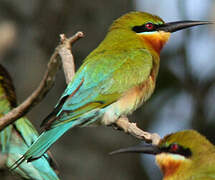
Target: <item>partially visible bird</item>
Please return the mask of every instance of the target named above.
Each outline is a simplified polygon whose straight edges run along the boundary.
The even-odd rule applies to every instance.
[[[158,72],[160,60],[159,56],[162,48],[169,38],[171,32],[198,25],[208,24],[211,22],[201,21],[184,21],[169,23],[165,23],[162,19],[157,16],[142,12],[130,12],[117,19],[111,26],[105,38],[95,50],[88,55],[61,97],[52,113],[42,122],[42,126],[46,129],[44,131],[18,162],[14,168],[25,160],[32,161],[42,156],[52,144],[58,140],[66,131],[76,126],[87,126],[93,124],[99,124],[108,125],[113,124],[121,117],[130,114],[149,98],[154,91],[156,79]]]
[[[31,123],[26,117],[22,117],[12,124],[6,127],[4,130],[0,131],[0,151],[1,161],[5,160],[4,167],[10,168],[26,151],[38,137],[38,133]],[[15,170],[15,174],[20,176],[25,179],[42,180],[59,180],[59,179],[55,171],[56,166],[50,157],[46,153],[43,157],[31,163],[26,162],[22,164],[17,168]],[[5,115],[17,105],[15,92],[13,86],[12,81],[7,71],[0,64],[0,117]]]
[[[151,154],[155,155],[157,163],[163,173],[163,180],[215,180],[215,146],[212,144],[203,136],[196,131],[192,130],[186,130],[167,135],[163,138],[158,145],[144,144],[139,144],[139,145],[114,151],[110,154],[126,153],[130,152],[131,153],[140,153]]]

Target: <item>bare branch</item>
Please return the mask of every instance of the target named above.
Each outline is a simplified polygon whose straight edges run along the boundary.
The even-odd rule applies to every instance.
[[[77,32],[75,35],[68,39],[66,38],[65,34],[61,34],[60,37],[61,37],[61,41],[62,45],[60,46],[59,46],[58,50],[59,54],[61,57],[63,68],[66,80],[67,85],[72,79],[75,74],[75,66],[73,54],[71,52],[71,45],[80,38],[84,37],[84,36],[83,32]]]
[[[54,84],[55,78],[56,73],[60,67],[61,63],[60,59],[56,57],[59,55],[58,54],[61,49],[66,49],[71,48],[71,44],[73,43],[81,37],[83,36],[83,33],[79,32],[77,34],[72,37],[67,40],[61,36],[61,43],[56,49],[50,59],[47,70],[44,75],[44,76],[37,89],[21,104],[2,117],[0,119],[0,131],[6,127],[8,125],[12,123],[19,118],[25,115],[32,108],[42,100]],[[74,73],[74,69],[73,67],[73,71]],[[67,43],[69,42],[70,44]]]
[[[133,123],[129,122],[128,118],[126,117],[122,117],[120,118],[116,121],[116,125],[121,128],[124,132],[129,134],[139,139],[141,139],[145,141],[146,142],[153,143],[151,144],[157,145],[160,141],[161,139],[159,135],[155,133],[152,134],[148,132],[146,132],[137,127],[136,123]]]

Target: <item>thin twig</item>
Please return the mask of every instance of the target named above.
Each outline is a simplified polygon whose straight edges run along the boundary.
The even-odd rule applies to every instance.
[[[66,80],[67,85],[72,79],[75,74],[75,66],[73,54],[71,52],[71,45],[80,38],[82,38],[84,36],[83,32],[77,32],[75,35],[68,39],[66,38],[65,34],[61,34],[60,37],[61,37],[61,41],[62,45],[60,46],[59,47],[59,51],[58,49],[59,54],[61,57],[63,68]]]
[[[49,61],[47,70],[44,75],[44,76],[37,89],[21,104],[2,117],[0,119],[0,131],[6,127],[8,125],[12,123],[19,118],[25,115],[26,115],[26,113],[43,99],[47,93],[51,88],[54,84],[55,78],[56,73],[60,67],[61,63],[60,59],[58,58],[57,57],[60,49],[67,45],[67,50],[68,48],[68,44],[66,43],[62,43],[62,37],[61,39],[61,43],[55,50]],[[71,39],[70,37],[70,48],[72,43],[73,43],[81,37],[80,32],[76,33]]]
[[[152,134],[148,132],[146,132],[137,127],[136,123],[133,123],[129,122],[129,121],[127,117],[123,117],[119,118],[116,122],[116,125],[121,128],[124,132],[129,134],[137,138],[145,141],[146,142],[151,143],[155,145],[156,145],[160,142],[160,138],[161,139],[159,135],[155,133]]]

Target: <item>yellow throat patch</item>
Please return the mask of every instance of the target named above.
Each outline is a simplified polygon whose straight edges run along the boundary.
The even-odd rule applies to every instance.
[[[183,162],[184,163],[186,161],[190,161],[188,160],[184,157],[180,155],[173,154],[167,153],[162,153],[158,155],[156,155],[156,162],[160,168],[163,173],[163,174],[165,178],[171,176],[173,176],[177,171]]]
[[[137,35],[142,39],[140,40],[142,40],[151,48],[157,52],[159,55],[160,53],[160,52],[163,47],[168,40],[170,36],[171,33],[162,31],[158,31],[158,32],[141,33]]]

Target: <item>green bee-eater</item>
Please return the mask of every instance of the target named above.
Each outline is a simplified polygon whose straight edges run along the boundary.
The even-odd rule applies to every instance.
[[[215,180],[215,146],[212,144],[203,136],[196,131],[192,130],[184,130],[186,131],[177,132],[166,136],[162,139],[158,145],[142,144],[135,146],[123,149],[118,150],[111,153],[112,154],[131,152],[134,153],[139,153],[154,154],[156,158],[157,163],[163,173],[163,180]]]
[[[9,168],[23,155],[33,142],[37,139],[38,135],[37,131],[26,117],[22,117],[12,124],[8,126],[0,132],[0,143],[1,147],[0,151],[1,157],[5,157],[5,162],[4,166]],[[26,162],[22,164],[17,168],[15,169],[15,173],[25,179],[44,180],[57,180],[59,179],[54,170],[51,166],[51,164],[53,165],[52,159],[46,154],[45,156],[31,163]],[[10,77],[6,70],[0,65],[0,117],[9,112],[12,108],[16,107],[16,97],[13,85]]]
[[[43,121],[42,125],[45,129],[36,141],[23,156],[17,164],[25,160],[31,161],[40,157],[45,153],[50,146],[68,130],[76,126],[87,126],[93,124],[100,124],[107,125],[114,124],[119,117],[127,115],[131,113],[150,97],[154,90],[159,67],[160,60],[159,56],[162,48],[169,38],[171,32],[198,25],[207,24],[210,22],[196,21],[185,21],[169,23],[165,23],[162,19],[157,16],[142,12],[130,12],[117,19],[111,26],[104,40],[100,43],[98,47],[88,55],[72,80],[69,84],[61,97],[52,113]]]

